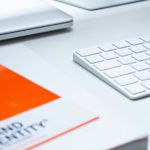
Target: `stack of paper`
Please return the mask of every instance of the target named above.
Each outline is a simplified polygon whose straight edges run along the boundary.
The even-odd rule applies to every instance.
[[[104,150],[108,149],[125,150],[147,150],[147,134],[135,124],[122,115],[110,108],[100,105],[98,106],[99,110],[98,112],[95,111],[91,112],[86,110],[75,103],[75,99],[77,98],[89,100],[94,98],[78,87],[74,86],[73,82],[69,83],[69,78],[67,81],[64,76],[50,66],[43,60],[26,47],[17,43],[16,45],[6,46],[0,47],[0,92],[1,90],[0,99],[1,100],[0,107],[0,149],[20,150],[26,149],[27,150],[36,149],[51,150],[61,150],[59,149],[72,150],[82,149],[91,150]],[[78,92],[80,95],[76,96]]]

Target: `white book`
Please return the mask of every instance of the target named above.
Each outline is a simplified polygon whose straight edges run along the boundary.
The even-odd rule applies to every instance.
[[[0,107],[1,112],[0,115],[0,149],[15,150],[28,149],[49,150],[49,149],[56,150],[64,149],[67,150],[79,150],[83,149],[90,150],[104,150],[108,149],[123,150],[146,150],[148,144],[147,133],[136,124],[129,120],[125,116],[114,110],[106,105],[96,106],[98,107],[98,111],[92,109],[92,102],[95,98],[83,89],[79,87],[79,85],[67,78],[63,74],[56,70],[46,62],[39,56],[34,53],[28,48],[20,44],[15,44],[7,46],[0,46],[0,86],[1,94],[0,98],[1,102]],[[17,95],[20,100],[11,98],[14,96],[16,88],[18,91]],[[11,111],[4,109],[8,107]],[[7,86],[8,83],[14,83]],[[24,86],[20,86],[22,82]],[[89,106],[89,110],[87,110],[87,106]],[[5,82],[1,79],[6,79]],[[25,101],[29,99],[31,101]],[[7,101],[9,102],[9,107],[7,102]],[[18,87],[19,84],[20,89]]]

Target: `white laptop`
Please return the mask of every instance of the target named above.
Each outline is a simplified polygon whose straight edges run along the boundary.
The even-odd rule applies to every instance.
[[[53,7],[49,4],[43,0],[1,0],[0,3],[0,41],[17,37],[29,35],[39,33],[51,31],[69,27],[72,25],[73,20],[71,16]]]

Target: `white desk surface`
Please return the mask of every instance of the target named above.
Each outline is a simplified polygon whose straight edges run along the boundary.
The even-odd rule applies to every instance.
[[[137,101],[133,101],[128,99],[90,73],[79,66],[72,61],[72,55],[73,51],[79,48],[83,48],[98,45],[104,42],[110,42],[139,36],[145,34],[150,34],[150,1],[147,1],[133,4],[110,8],[94,11],[88,11],[77,8],[49,0],[46,0],[51,4],[55,6],[68,13],[74,17],[74,26],[69,30],[65,30],[32,36],[19,39],[12,40],[4,43],[4,44],[13,43],[22,43],[31,48],[34,52],[38,54],[45,59],[48,63],[52,65],[57,69],[73,80],[81,87],[85,89],[90,93],[96,96],[98,100],[94,100],[84,107],[92,109],[99,109],[93,104],[103,104],[108,105],[119,111],[124,113],[132,120],[150,133],[150,97],[142,99]]]

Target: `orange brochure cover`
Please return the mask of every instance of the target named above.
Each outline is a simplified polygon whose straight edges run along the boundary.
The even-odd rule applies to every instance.
[[[99,119],[99,117],[84,110],[66,99],[62,98],[60,95],[46,89],[39,85],[16,73],[10,69],[0,64],[0,92],[1,90],[0,99],[1,100],[0,107],[0,149],[5,150],[5,149],[10,150],[23,149],[30,150],[38,147],[70,132]]]
[[[1,65],[0,66],[0,92],[1,90],[0,99],[2,100],[0,104],[1,111],[0,116],[0,120],[4,120],[5,119],[21,113],[28,110],[32,109],[39,106],[55,100],[60,98],[61,97],[57,95],[52,92],[45,89],[27,79],[21,76],[7,68]]]

